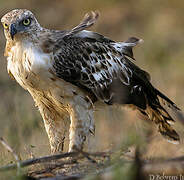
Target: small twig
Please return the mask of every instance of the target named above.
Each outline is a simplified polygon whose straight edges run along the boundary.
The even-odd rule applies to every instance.
[[[69,153],[65,153],[54,155],[46,156],[38,158],[30,159],[23,161],[18,162],[20,163],[20,167],[30,166],[31,165],[41,163],[50,162],[50,161],[64,158],[69,157],[75,157],[79,155],[81,153],[79,152],[67,152]],[[88,156],[101,157],[107,157],[111,154],[108,152],[103,152],[89,153],[85,152]],[[8,165],[0,167],[0,171],[4,171],[12,169],[15,169],[17,167],[16,164],[8,164]]]
[[[166,164],[170,162],[172,163],[176,162],[180,163],[184,163],[184,156],[179,156],[181,157],[177,157],[166,159],[159,159],[147,160],[143,160],[143,163],[146,164],[154,164],[155,162],[155,164],[159,163]]]
[[[12,148],[6,143],[2,137],[0,137],[0,142],[8,151],[12,153],[17,163],[16,166],[17,164],[18,174],[20,171],[20,167],[21,169],[20,164],[20,160],[18,156]]]
[[[48,172],[50,172],[55,169],[59,167],[60,168],[66,165],[72,165],[76,163],[76,161],[67,160],[67,161],[60,162],[56,164],[50,165],[48,165],[50,166],[41,170],[30,172],[29,171],[29,176],[32,176]]]
[[[88,156],[90,155],[90,154],[81,150],[78,150],[78,152],[79,152],[86,158],[91,162],[93,163],[97,163],[95,160]]]
[[[71,152],[72,153],[55,154],[57,155],[46,156],[38,158],[30,159],[24,161],[20,161],[20,167],[30,166],[31,165],[41,163],[48,162],[54,160],[60,159],[68,157],[73,157],[79,154],[78,152]],[[10,170],[11,169],[15,169],[16,167],[16,165],[14,164],[10,164],[5,166],[0,167],[0,171]]]

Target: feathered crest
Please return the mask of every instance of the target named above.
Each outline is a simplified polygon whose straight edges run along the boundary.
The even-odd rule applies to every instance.
[[[99,12],[95,11],[96,12],[92,11],[91,12],[86,14],[83,19],[80,23],[80,24],[76,26],[68,32],[67,32],[66,36],[75,34],[83,30],[92,26],[97,20],[99,16]]]

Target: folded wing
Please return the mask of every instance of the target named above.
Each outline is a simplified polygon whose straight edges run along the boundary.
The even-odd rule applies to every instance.
[[[88,17],[76,27],[72,29],[69,33],[57,42],[54,51],[54,57],[53,70],[58,77],[79,87],[91,93],[99,100],[103,101],[108,104],[132,104],[141,112],[146,116],[157,124],[159,132],[165,137],[171,141],[179,141],[179,137],[175,130],[171,127],[170,122],[174,122],[173,118],[169,114],[161,104],[160,99],[164,100],[173,110],[179,110],[175,104],[167,97],[155,88],[154,88],[150,82],[150,76],[148,73],[141,69],[132,62],[134,59],[132,48],[143,41],[134,37],[133,37],[124,42],[115,42],[97,33],[84,30],[84,28],[90,26],[94,23],[97,16],[94,15],[92,19]]]

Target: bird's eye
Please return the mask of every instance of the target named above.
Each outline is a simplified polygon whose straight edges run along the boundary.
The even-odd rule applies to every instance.
[[[27,19],[25,19],[22,21],[23,25],[27,26],[30,25],[31,21],[29,18]]]
[[[5,23],[3,24],[4,28],[4,29],[8,29],[9,27],[9,25]]]

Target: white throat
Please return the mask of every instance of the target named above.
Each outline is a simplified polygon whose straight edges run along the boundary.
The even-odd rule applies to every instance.
[[[19,84],[25,88],[28,85],[35,86],[39,86],[39,82],[37,81],[44,82],[41,80],[46,80],[50,75],[49,71],[48,71],[51,67],[52,60],[51,55],[52,54],[47,54],[42,52],[41,48],[37,47],[39,46],[32,43],[23,41],[22,43],[17,42],[11,49],[8,54],[8,59],[7,57],[8,63],[8,72],[12,72],[11,73],[15,78]],[[35,85],[35,80],[38,82]],[[39,79],[35,79],[36,77],[39,77]]]

